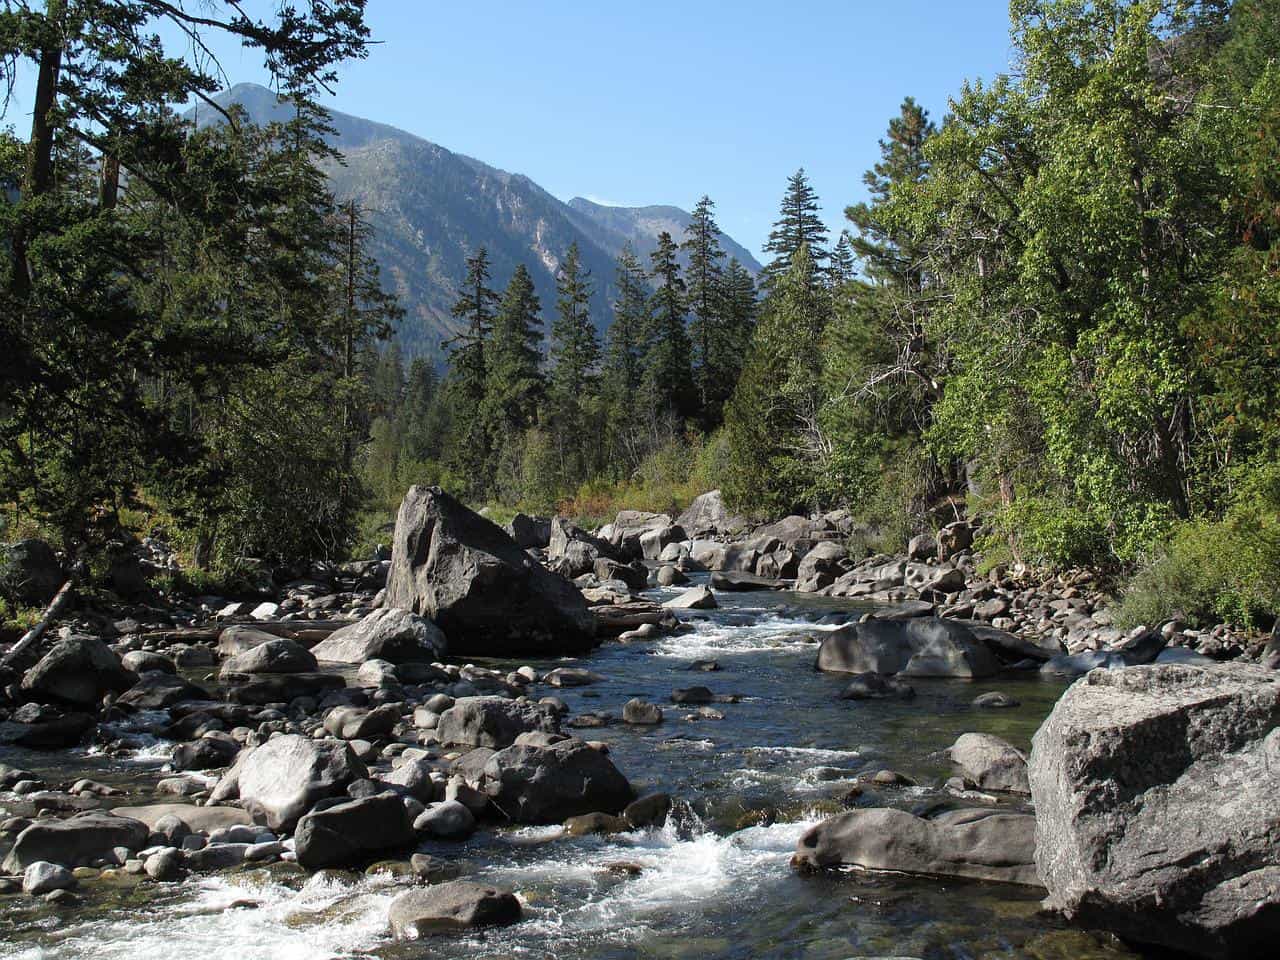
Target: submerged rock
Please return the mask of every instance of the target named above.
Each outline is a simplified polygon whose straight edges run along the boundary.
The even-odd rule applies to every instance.
[[[999,668],[999,662],[989,649],[962,623],[938,618],[924,617],[899,620],[871,620],[844,626],[826,635],[819,649],[817,668],[824,671],[861,674],[872,673],[885,675],[900,674],[904,676],[981,678],[993,675]]]
[[[811,870],[842,866],[947,877],[955,877],[1040,886],[1035,867],[1035,823],[1032,815],[973,809],[951,811],[926,820],[901,810],[885,808],[855,810],[827,820],[810,829],[801,837],[791,863],[796,869]]]
[[[1128,939],[1216,958],[1270,955],[1280,928],[1280,716],[1280,676],[1264,668],[1240,664],[1208,666],[1155,665],[1094,672],[1068,689],[1034,737],[1029,771],[1032,796],[1037,810],[1037,863],[1049,894],[1046,905],[1088,926],[1108,929]]]

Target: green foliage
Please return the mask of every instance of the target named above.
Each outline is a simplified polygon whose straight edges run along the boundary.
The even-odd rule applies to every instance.
[[[1041,568],[1061,569],[1094,563],[1107,558],[1107,535],[1094,516],[1067,501],[1058,498],[1026,496],[994,511],[979,545],[989,565],[1007,558]]]

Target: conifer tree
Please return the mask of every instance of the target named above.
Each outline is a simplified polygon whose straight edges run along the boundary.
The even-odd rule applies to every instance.
[[[592,467],[588,417],[595,395],[600,348],[590,314],[589,303],[592,290],[589,272],[582,266],[579,250],[575,242],[569,248],[557,274],[557,312],[550,329],[548,400],[553,441],[561,467],[562,479],[572,482],[585,478]]]
[[[690,332],[693,349],[693,373],[697,394],[697,401],[706,427],[718,419],[724,371],[716,364],[723,354],[720,343],[724,337],[723,264],[724,252],[719,241],[720,232],[714,217],[714,202],[704,195],[695,207],[681,247],[688,257],[686,300],[691,317]]]
[[[828,255],[826,245],[828,236],[826,227],[819,215],[820,208],[817,197],[802,167],[789,178],[786,191],[780,207],[779,218],[775,223],[764,249],[774,256],[764,269],[761,281],[767,290],[771,290],[781,276],[789,271],[795,256],[802,247],[807,247],[810,260],[822,271]]]
[[[495,316],[486,359],[486,414],[495,443],[533,424],[545,385],[540,367],[542,336],[541,307],[528,269],[522,263],[516,269],[505,291]]]
[[[680,417],[694,415],[696,403],[692,386],[691,348],[685,323],[686,311],[686,288],[677,258],[678,248],[667,231],[659,234],[657,247],[651,254],[651,277],[655,289],[650,298],[651,320],[651,335],[644,367],[643,390],[655,416],[669,411]]]
[[[484,497],[491,477],[490,445],[484,414],[488,345],[498,296],[489,286],[489,269],[487,251],[481,246],[467,261],[467,275],[462,291],[451,312],[463,328],[446,342],[450,366],[448,386],[452,425],[450,450],[446,451],[451,465],[458,473],[467,493],[473,498]]]

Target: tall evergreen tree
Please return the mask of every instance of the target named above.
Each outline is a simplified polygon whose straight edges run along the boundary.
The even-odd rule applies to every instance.
[[[686,287],[677,258],[679,249],[667,231],[659,234],[657,247],[651,254],[651,276],[655,287],[650,299],[651,309],[651,337],[645,361],[644,391],[655,413],[673,412],[681,418],[696,414],[692,377],[691,350],[686,325]]]
[[[691,317],[690,331],[693,348],[693,372],[698,398],[698,405],[706,427],[718,420],[724,371],[718,368],[717,361],[722,354],[720,343],[724,336],[723,267],[724,252],[719,241],[720,232],[714,216],[714,202],[704,195],[695,207],[681,247],[688,257],[686,300]]]
[[[495,316],[487,354],[485,411],[495,443],[533,424],[544,388],[541,364],[542,327],[541,308],[529,271],[522,263],[516,269],[506,289]]]
[[[790,271],[795,256],[803,246],[808,249],[808,258],[819,268],[820,274],[828,255],[826,247],[828,235],[826,227],[819,215],[820,209],[818,198],[802,168],[788,178],[787,188],[780,206],[779,219],[775,222],[764,249],[774,256],[764,269],[761,283],[770,292],[780,277]]]
[[[561,467],[561,478],[571,483],[585,478],[593,468],[592,439],[589,435],[588,414],[595,398],[600,349],[589,308],[592,289],[589,273],[582,265],[579,250],[575,242],[569,248],[557,274],[557,312],[550,329],[548,398],[553,441]]]
[[[490,445],[484,414],[484,404],[487,380],[488,346],[498,294],[489,287],[489,268],[487,251],[481,246],[467,261],[467,273],[462,292],[451,311],[462,327],[447,343],[450,368],[448,386],[452,425],[451,448],[448,452],[451,465],[458,473],[467,493],[474,498],[483,497],[487,491],[491,475]]]

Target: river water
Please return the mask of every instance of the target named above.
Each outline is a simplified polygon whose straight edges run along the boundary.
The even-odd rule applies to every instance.
[[[115,960],[302,960],[362,956],[386,958],[555,958],[559,960],[770,958],[837,960],[856,957],[1114,959],[1136,956],[1103,938],[1069,930],[1038,912],[1038,891],[1014,886],[852,873],[813,877],[794,875],[787,862],[805,828],[836,811],[857,777],[890,767],[916,780],[919,786],[866,789],[857,804],[920,810],[946,800],[940,785],[952,771],[938,754],[965,731],[991,731],[1024,748],[1064,686],[1013,673],[990,682],[915,681],[915,701],[840,701],[842,678],[812,669],[825,615],[857,605],[780,593],[719,594],[720,610],[682,613],[692,631],[645,643],[607,645],[580,661],[533,662],[538,667],[584,665],[606,680],[560,693],[576,714],[604,710],[620,718],[623,703],[637,695],[665,705],[665,723],[648,729],[615,725],[572,732],[609,743],[614,761],[640,793],[662,790],[681,800],[664,828],[606,837],[560,838],[556,828],[485,829],[463,845],[425,845],[422,850],[459,862],[466,877],[517,890],[525,905],[525,920],[510,928],[409,944],[393,944],[386,935],[386,909],[400,888],[392,878],[323,874],[310,877],[286,865],[187,878],[181,883],[95,882],[85,887],[82,906],[60,911],[22,896],[0,898],[0,960]],[[116,759],[90,753],[48,755],[0,749],[0,761],[31,768],[52,780],[87,775],[129,788],[144,799],[157,776],[167,745],[142,742],[136,756]],[[714,705],[724,719],[684,719],[696,710],[668,704],[671,690],[700,684],[742,700]],[[975,710],[969,703],[988,689],[1009,692],[1023,704],[1012,710]],[[720,670],[690,671],[694,661],[714,659]]]

